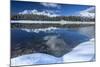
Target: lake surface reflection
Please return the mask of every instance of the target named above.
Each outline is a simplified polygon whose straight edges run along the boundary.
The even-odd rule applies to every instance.
[[[83,42],[87,41],[93,38],[94,38],[95,32],[94,26],[89,26],[85,27],[71,28],[56,28],[52,27],[48,28],[34,29],[21,28],[11,29],[11,52],[12,50],[11,54],[12,54],[11,56],[12,58],[15,57],[26,54],[37,53],[44,53],[49,54],[54,56],[59,57],[63,56],[64,54],[69,52],[75,47],[79,44]]]

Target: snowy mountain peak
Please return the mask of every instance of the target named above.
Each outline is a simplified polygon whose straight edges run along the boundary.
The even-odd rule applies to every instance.
[[[94,18],[95,18],[95,7],[91,7],[87,9],[79,12],[79,16],[87,17]]]
[[[24,11],[17,13],[20,14],[31,14],[31,11],[29,10],[24,10]]]
[[[52,17],[60,16],[53,11],[47,10],[43,11],[39,11],[35,9],[33,10],[25,10],[21,12],[17,13],[20,14],[34,14],[39,15],[43,15],[51,17]]]

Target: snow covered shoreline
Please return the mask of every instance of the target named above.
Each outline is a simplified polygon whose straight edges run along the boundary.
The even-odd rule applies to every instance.
[[[36,53],[25,55],[24,55],[14,58],[11,59],[11,66],[27,65],[38,64],[45,64],[60,63],[73,62],[77,62],[90,61],[94,61],[95,59],[95,48],[94,39],[95,38],[89,40],[89,41],[81,43],[77,46],[70,52],[61,57],[58,58],[51,55],[40,53]]]
[[[62,21],[64,20],[60,21],[36,21],[24,20],[19,20],[13,21],[12,19],[11,23],[46,23],[50,24],[48,23],[56,24],[54,23],[61,24],[95,24],[95,22],[80,22],[76,21],[78,22],[74,21],[76,22],[68,21]]]

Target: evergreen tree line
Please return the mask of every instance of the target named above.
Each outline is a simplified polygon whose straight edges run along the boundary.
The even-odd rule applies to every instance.
[[[95,21],[95,18],[91,18],[90,16],[90,18],[88,17],[74,16],[63,16],[51,17],[43,15],[29,14],[19,14],[11,16],[11,20],[28,20],[41,21],[62,21],[60,20],[69,21],[83,21],[81,22],[87,21],[88,22]]]

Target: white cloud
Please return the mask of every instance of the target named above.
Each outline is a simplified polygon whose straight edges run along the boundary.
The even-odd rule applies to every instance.
[[[57,7],[55,8],[60,8],[60,5],[53,3],[39,3],[42,5],[46,7],[55,7],[53,8]]]
[[[35,9],[31,10],[25,10],[21,12],[17,13],[20,14],[32,14],[43,15],[51,17],[55,17],[60,15],[56,14],[56,12],[51,10],[47,10],[39,11]]]

